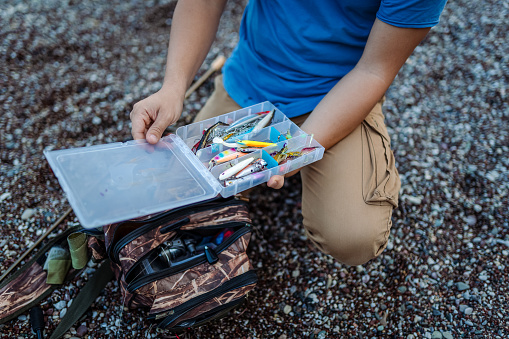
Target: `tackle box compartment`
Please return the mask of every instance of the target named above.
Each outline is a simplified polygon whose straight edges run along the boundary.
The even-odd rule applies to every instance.
[[[61,150],[45,150],[44,153],[82,226],[86,228],[91,228],[156,213],[212,198],[220,194],[224,197],[228,197],[268,181],[271,176],[278,174],[284,174],[323,158],[324,148],[309,135],[305,133],[269,101],[258,104],[203,121],[180,127],[175,133],[165,136],[154,146],[143,140],[130,141]],[[280,165],[274,164],[269,168],[227,186],[217,178],[221,172],[247,157],[240,157],[228,163],[217,165],[209,171],[207,167],[209,159],[228,148],[220,143],[201,149],[194,155],[192,148],[201,138],[203,131],[219,121],[230,123],[250,114],[276,109],[271,124],[259,132],[237,136],[237,139],[263,141],[268,141],[276,144],[248,154],[253,157],[268,159],[270,153],[277,151],[286,145],[289,151],[310,147],[315,147],[313,151]]]

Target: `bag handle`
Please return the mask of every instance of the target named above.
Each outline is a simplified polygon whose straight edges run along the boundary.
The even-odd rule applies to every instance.
[[[57,339],[63,336],[80,318],[94,301],[109,281],[110,281],[114,278],[109,259],[105,259],[101,266],[97,269],[95,273],[88,281],[76,297],[59,324],[49,339]]]

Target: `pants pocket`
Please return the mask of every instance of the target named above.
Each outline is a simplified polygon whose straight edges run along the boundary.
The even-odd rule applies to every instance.
[[[362,123],[362,151],[363,189],[363,196],[365,203],[375,205],[391,205],[394,207],[398,207],[398,198],[401,185],[399,174],[395,166],[395,161],[394,156],[390,147],[390,139],[384,123],[384,118],[381,111],[373,110]]]

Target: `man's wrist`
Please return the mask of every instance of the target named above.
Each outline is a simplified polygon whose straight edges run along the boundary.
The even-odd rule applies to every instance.
[[[176,86],[168,84],[163,83],[162,87],[161,88],[158,92],[165,100],[173,101],[177,101],[183,103],[184,101],[186,90],[183,86]]]

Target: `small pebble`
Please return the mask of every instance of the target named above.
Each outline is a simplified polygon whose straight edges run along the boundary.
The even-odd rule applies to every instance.
[[[457,288],[459,291],[463,291],[469,289],[470,287],[469,285],[463,282],[459,282],[457,283],[456,284]]]
[[[476,224],[477,220],[476,216],[474,215],[469,215],[468,217],[467,215],[466,221],[469,226],[474,226]]]
[[[318,339],[323,339],[327,338],[327,332],[325,331],[320,331],[317,336]]]
[[[318,303],[319,301],[317,295],[314,293],[312,293],[308,295],[308,299],[309,297],[313,303]]]
[[[64,300],[62,300],[54,304],[54,308],[58,309],[56,310],[61,310],[67,306],[67,302]]]
[[[4,201],[5,200],[10,198],[11,197],[11,193],[10,192],[6,192],[0,195],[0,202]]]
[[[88,329],[86,325],[81,325],[76,329],[76,333],[79,337],[83,337],[86,333],[87,335]]]
[[[24,211],[21,217],[22,220],[27,220],[31,218],[34,215],[36,211],[35,209],[31,209],[29,208]]]
[[[415,205],[420,205],[422,203],[423,197],[414,196],[410,196],[406,195],[405,198],[410,204]]]

